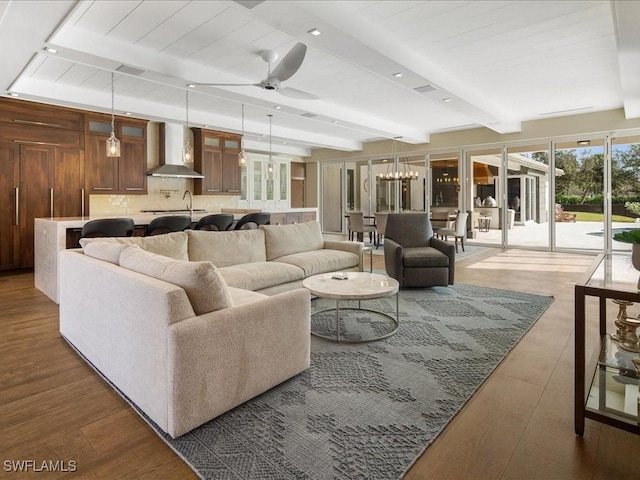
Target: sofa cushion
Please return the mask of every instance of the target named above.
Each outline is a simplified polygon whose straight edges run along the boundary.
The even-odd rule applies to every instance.
[[[284,263],[297,266],[303,270],[305,277],[317,274],[348,269],[358,267],[360,262],[359,256],[349,252],[326,249],[321,249],[279,257],[276,263]]]
[[[285,225],[263,225],[259,228],[265,232],[266,258],[269,261],[288,255],[315,250],[322,249],[324,245],[324,241],[319,222],[313,221],[295,224]]]
[[[186,232],[174,232],[165,234],[146,237],[109,237],[87,238],[80,239],[80,244],[83,248],[90,243],[99,242],[104,242],[124,244],[132,244],[140,246],[143,250],[168,257],[178,260],[189,260],[188,251],[188,238]]]
[[[224,280],[214,265],[210,262],[195,262],[176,260],[137,248],[129,248],[122,251],[120,258],[120,266],[179,286],[184,289],[196,315],[200,315],[232,306],[233,303]]]
[[[227,231],[221,232],[197,230],[189,230],[185,233],[188,237],[188,249],[189,259],[193,261],[209,261],[218,267],[226,267],[232,265],[266,261],[264,231],[257,229],[249,230]]]
[[[83,249],[84,254],[91,257],[117,265],[119,265],[120,254],[124,249],[134,247],[134,244],[125,244],[103,241],[105,242],[96,241],[86,243]]]
[[[449,257],[435,248],[431,247],[412,247],[403,249],[404,256],[403,257],[403,262],[405,267],[449,267]]]
[[[228,286],[250,290],[254,291],[281,284],[303,279],[305,274],[301,269],[293,265],[276,262],[255,262],[239,265],[234,265],[218,268],[221,274],[225,280]]]

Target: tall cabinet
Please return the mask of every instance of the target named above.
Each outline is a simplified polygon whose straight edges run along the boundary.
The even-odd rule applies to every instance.
[[[85,191],[83,116],[81,112],[8,99],[2,99],[0,106],[0,270],[34,267],[34,219],[40,217],[63,216],[80,216],[84,214],[88,200]]]
[[[146,126],[148,121],[144,120],[117,117],[115,123],[115,129],[116,137],[121,141],[121,157],[106,157],[106,143],[111,131],[111,119],[109,115],[91,114],[86,117],[86,138],[87,172],[90,194],[147,194]]]
[[[240,174],[240,168],[238,164],[238,155],[240,151],[241,135],[195,128],[191,128],[194,134],[194,169],[204,175],[204,179],[194,179],[194,193],[198,195],[218,195],[222,194],[235,195],[240,195],[241,191]]]

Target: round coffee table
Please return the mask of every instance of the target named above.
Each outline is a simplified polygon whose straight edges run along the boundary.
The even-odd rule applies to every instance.
[[[365,272],[344,272],[340,274],[346,279],[337,279],[335,273],[320,274],[306,278],[303,282],[303,286],[316,296],[321,298],[336,299],[336,307],[313,312],[311,316],[330,311],[335,311],[336,325],[336,332],[335,337],[312,332],[313,335],[333,341],[348,343],[362,343],[381,340],[394,334],[399,326],[399,306],[398,295],[399,285],[396,280],[385,275]],[[358,308],[346,307],[341,310],[355,310],[372,312],[390,318],[394,323],[394,329],[388,333],[371,338],[356,340],[340,339],[340,304],[341,300],[358,300]],[[380,311],[361,307],[361,301],[392,296],[396,294],[396,317]]]

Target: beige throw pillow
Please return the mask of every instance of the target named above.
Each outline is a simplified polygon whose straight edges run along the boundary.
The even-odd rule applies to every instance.
[[[123,244],[104,241],[92,241],[94,242],[89,242],[82,248],[85,255],[117,265],[119,264],[120,255],[124,249],[131,248],[136,246],[132,244]]]
[[[165,234],[145,237],[132,236],[134,237],[110,237],[88,238],[80,239],[80,244],[83,248],[87,245],[94,242],[103,242],[138,245],[144,250],[178,260],[189,260],[187,234],[184,232],[173,232]]]
[[[129,248],[123,250],[120,256],[120,266],[179,286],[184,289],[196,314],[200,315],[232,306],[232,300],[226,284],[216,267],[210,262],[191,262],[171,259],[167,257],[148,252],[139,248]]]
[[[295,224],[283,225],[261,225],[260,227],[265,233],[266,255],[268,262],[283,256],[309,251],[323,249],[324,245],[324,240],[319,222],[314,221]]]

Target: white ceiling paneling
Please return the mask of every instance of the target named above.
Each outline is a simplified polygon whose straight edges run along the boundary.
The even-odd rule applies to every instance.
[[[256,84],[267,77],[269,67],[260,57],[260,51],[272,49],[280,55],[273,68],[298,41],[307,44],[307,54],[301,69],[282,85],[319,95],[315,101],[293,99],[255,87],[197,87],[190,96],[194,119],[218,129],[239,130],[240,105],[244,103],[255,134],[267,131],[267,112],[277,112],[280,139],[303,148],[326,147],[355,150],[368,139],[401,136],[411,142],[428,142],[430,133],[482,125],[501,133],[517,131],[521,122],[552,112],[605,110],[624,106],[626,116],[640,116],[639,68],[640,40],[633,32],[640,15],[633,2],[585,1],[322,1],[264,1],[250,10],[233,1],[139,0],[112,2],[90,1],[77,3],[49,2],[41,9],[38,2],[12,2],[0,26],[0,39],[5,39],[3,31],[12,31],[11,42],[31,48],[5,48],[9,72],[1,72],[5,90],[11,88],[30,98],[103,110],[110,102],[110,74],[122,64],[143,70],[139,76],[116,72],[116,108],[150,118],[183,121],[185,87],[188,82]],[[46,41],[61,50],[57,56],[41,52]],[[29,38],[20,38],[21,30],[9,28],[21,22],[29,29]],[[421,95],[412,89],[431,84],[436,89]],[[314,26],[324,32],[316,38],[307,33]],[[47,26],[40,34],[35,26]],[[402,71],[402,79],[390,76]],[[315,118],[301,117],[308,112]]]

